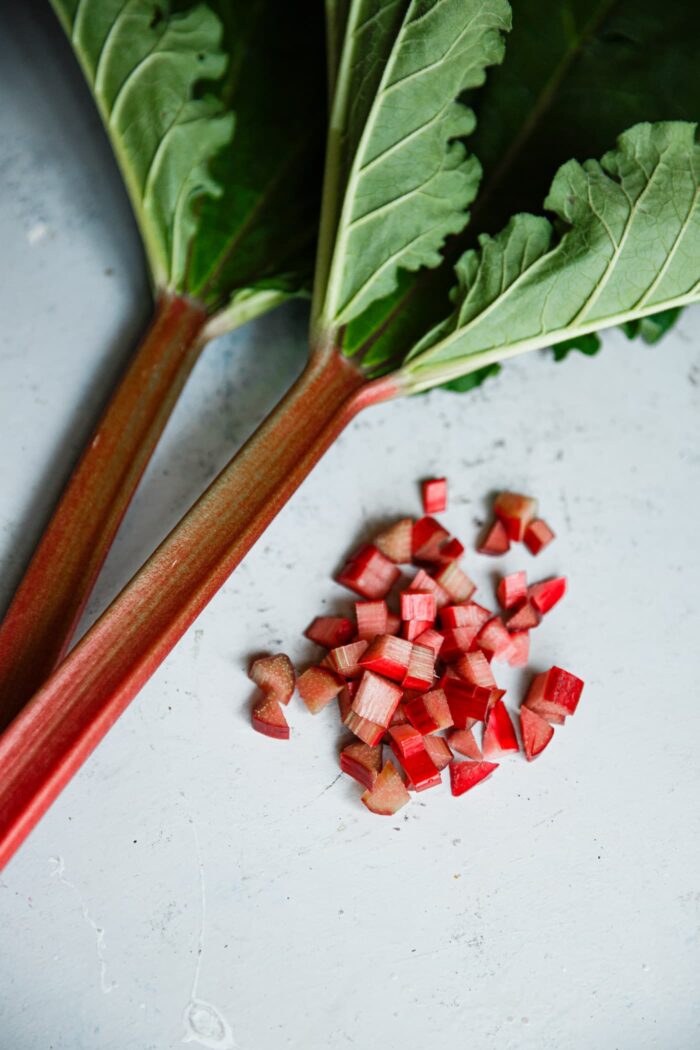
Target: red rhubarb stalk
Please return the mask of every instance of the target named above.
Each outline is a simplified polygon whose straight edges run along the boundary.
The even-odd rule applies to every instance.
[[[399,392],[392,377],[368,382],[356,367],[332,350],[315,352],[300,379],[262,425],[13,722],[0,739],[0,867],[7,861],[46,809],[155,670],[347,424],[362,408],[391,398]]]
[[[183,298],[163,294],[157,304],[154,319],[95,430],[72,475],[0,627],[0,731],[10,722],[64,656],[87,600],[122,519],[202,345],[199,336],[207,316],[201,306]]]

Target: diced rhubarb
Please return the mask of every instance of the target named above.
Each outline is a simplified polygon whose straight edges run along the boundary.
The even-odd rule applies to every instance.
[[[435,654],[431,648],[422,646],[414,643],[412,649],[408,667],[402,683],[403,689],[429,690],[433,683],[434,677]]]
[[[541,614],[546,614],[559,602],[566,592],[566,577],[552,578],[534,584],[529,587],[527,592],[528,598]]]
[[[279,739],[289,739],[290,730],[281,706],[277,701],[266,697],[260,699],[252,709],[252,726],[258,732],[267,736]]]
[[[371,790],[381,769],[382,763],[382,750],[380,746],[371,747],[363,742],[348,744],[340,753],[340,769],[358,781],[366,788]]]
[[[505,527],[501,521],[498,520],[491,524],[485,536],[477,547],[478,553],[493,556],[499,556],[507,553],[510,548],[510,541]]]
[[[440,610],[440,622],[443,627],[474,627],[479,628],[493,616],[492,612],[475,602],[468,602],[464,604],[446,606]]]
[[[344,617],[321,616],[315,618],[311,625],[305,630],[305,636],[311,641],[330,649],[347,644],[355,637],[355,628],[352,622]]]
[[[497,597],[499,602],[504,609],[511,609],[521,601],[526,598],[527,592],[527,585],[526,574],[524,570],[504,576],[500,581],[497,587]]]
[[[435,736],[427,736],[424,740],[424,745],[428,754],[438,771],[442,771],[452,760],[452,753],[448,744],[444,738]]]
[[[554,540],[555,534],[543,519],[534,519],[528,526],[523,537],[523,542],[532,555],[536,555]]]
[[[355,691],[352,687],[358,684],[356,680],[347,683],[339,693],[337,698],[340,720],[344,723],[351,709]]]
[[[402,591],[400,596],[401,610],[401,618],[405,621],[410,620],[427,621],[431,623],[435,620],[437,613],[436,601],[434,593],[414,590]]]
[[[510,666],[515,667],[523,667],[527,666],[529,660],[530,644],[530,635],[528,631],[517,631],[511,634],[511,647],[510,654],[507,661]]]
[[[444,642],[444,636],[436,630],[429,628],[414,639],[415,643],[421,645],[431,648],[435,654],[436,658],[439,654]]]
[[[406,518],[399,521],[376,537],[374,544],[391,562],[398,564],[411,564],[414,519]]]
[[[408,724],[409,721],[405,709],[405,704],[401,701],[393,714],[390,726],[395,726]]]
[[[460,762],[452,761],[449,766],[451,789],[453,796],[459,796],[466,792],[491,775],[494,770],[498,768],[498,764],[486,761],[464,761]]]
[[[510,540],[519,542],[523,540],[527,527],[537,514],[537,502],[534,498],[511,492],[501,492],[497,497],[494,504],[494,512],[496,516],[503,524]]]
[[[435,581],[448,595],[451,600],[455,603],[467,601],[476,590],[476,586],[455,561],[441,567],[435,576]]]
[[[441,512],[445,510],[447,506],[447,479],[443,477],[424,480],[421,486],[423,507],[425,514],[428,515]]]
[[[407,776],[410,786],[419,791],[435,786],[440,782],[439,772],[429,755],[425,747],[423,736],[410,726],[400,726],[389,729],[389,742],[392,750]]]
[[[299,694],[310,712],[315,715],[337,697],[344,685],[343,679],[327,668],[314,666],[308,669],[298,678],[297,687]]]
[[[453,537],[442,544],[439,550],[439,564],[446,564],[459,559],[464,554],[465,548],[459,539]]]
[[[373,788],[365,792],[361,797],[363,804],[372,812],[379,815],[391,816],[410,801],[410,795],[400,775],[391,762],[387,761],[375,781]]]
[[[431,592],[435,597],[437,609],[440,609],[451,602],[448,593],[422,568],[416,575],[409,586],[409,590],[421,592]]]
[[[481,686],[492,688],[496,687],[496,682],[489,661],[481,650],[467,652],[453,665],[457,674],[466,681]]]
[[[429,715],[436,723],[439,730],[450,728],[453,724],[453,720],[445,692],[442,688],[437,688],[425,693],[421,698],[425,708]]]
[[[545,719],[524,705],[520,710],[521,728],[524,749],[527,760],[531,761],[545,749],[554,735],[554,730]]]
[[[389,727],[388,736],[390,745],[397,755],[403,758],[417,753],[424,749],[424,743],[422,734],[409,724]]]
[[[370,599],[379,599],[385,597],[400,575],[400,570],[375,545],[367,544],[360,548],[348,561],[337,577],[337,582],[347,587],[363,597]]]
[[[440,728],[436,719],[428,711],[423,701],[423,697],[417,697],[404,703],[404,710],[410,724],[420,732],[424,737],[436,731]]]
[[[526,702],[527,706],[533,709],[531,701],[535,703],[543,702],[552,705],[553,709],[566,716],[575,714],[584,685],[582,680],[570,673],[554,665],[549,671],[535,677],[530,687]]]
[[[475,639],[475,645],[484,652],[488,659],[494,659],[502,661],[506,661],[509,657],[511,649],[511,637],[502,620],[498,616],[494,618],[484,625]]]
[[[413,644],[407,640],[390,635],[382,635],[374,640],[369,646],[360,661],[362,667],[397,682],[403,682],[407,672],[413,648]]]
[[[403,689],[394,683],[370,671],[365,671],[362,677],[352,705],[352,710],[361,717],[384,727],[388,727],[395,711],[403,695]]]
[[[448,663],[458,659],[471,648],[479,631],[478,627],[470,626],[464,627],[448,628],[442,632],[444,641],[440,654],[443,660]]]
[[[355,602],[355,610],[358,632],[358,638],[370,641],[378,635],[387,634],[388,607],[385,600],[362,602]]]
[[[465,682],[458,679],[443,679],[442,686],[447,698],[454,725],[458,728],[465,728],[468,719],[473,718],[479,721],[485,721],[491,707],[496,700],[501,698],[503,694],[502,690],[480,686]]]
[[[494,704],[489,713],[484,732],[482,746],[485,758],[497,757],[499,754],[519,751],[519,745],[512,721],[503,701],[499,699]]]
[[[414,561],[425,562],[438,562],[440,558],[440,550],[443,544],[449,540],[449,533],[433,517],[425,516],[414,523],[412,541],[412,556]]]
[[[344,725],[360,739],[370,746],[375,746],[379,744],[385,732],[385,727],[364,718],[351,709],[344,720]]]
[[[423,634],[432,628],[433,624],[433,620],[414,620],[411,619],[403,621],[401,631],[401,637],[408,641],[414,642]]]
[[[528,631],[538,626],[541,621],[541,613],[531,600],[525,600],[518,604],[509,615],[506,620],[506,624],[509,631],[517,632]]]
[[[550,723],[554,725],[564,725],[566,720],[566,716],[560,712],[558,708],[544,700],[533,698],[527,698],[522,707],[527,707],[529,710],[543,718]]]
[[[258,686],[268,699],[273,700],[286,705],[293,695],[295,686],[295,673],[294,668],[287,654],[280,653],[255,659],[250,668],[249,676]]]
[[[396,635],[400,632],[402,623],[400,616],[399,616],[389,611],[387,618],[387,624],[386,633],[392,635]]]
[[[332,649],[327,655],[323,664],[343,678],[348,679],[360,676],[363,670],[359,662],[370,644],[364,640],[359,640],[346,645]]]
[[[454,751],[466,757],[476,761],[480,761],[484,758],[482,752],[475,738],[471,727],[463,729],[455,729],[449,734],[448,739],[449,747]]]

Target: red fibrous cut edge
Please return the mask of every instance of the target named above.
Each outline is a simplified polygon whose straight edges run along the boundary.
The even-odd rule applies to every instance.
[[[451,605],[440,609],[440,621],[443,628],[460,627],[473,627],[478,629],[494,616],[492,612],[475,602],[468,602],[461,605]]]
[[[290,659],[286,654],[280,653],[278,654],[257,658],[252,664],[249,671],[249,676],[258,686],[267,698],[286,705],[293,695],[295,686],[295,671]]]
[[[527,583],[525,571],[520,571],[508,575],[502,578],[499,582],[497,589],[497,597],[499,602],[504,609],[511,609],[521,601],[526,598],[527,592]]]
[[[534,584],[528,587],[527,595],[529,600],[542,615],[546,614],[559,602],[566,592],[566,578],[560,577],[558,578],[551,578]]]
[[[389,816],[394,814],[401,808],[410,801],[410,795],[400,775],[391,762],[387,761],[375,781],[373,788],[365,792],[360,798],[363,803],[372,813]]]
[[[402,682],[407,672],[413,648],[413,644],[407,640],[390,635],[384,635],[374,639],[360,661],[362,667],[397,682]]]
[[[476,646],[484,652],[488,659],[493,659],[501,661],[508,661],[511,650],[511,637],[500,617],[493,617],[480,631],[476,637],[475,642]]]
[[[448,628],[442,632],[444,641],[440,654],[443,660],[447,663],[457,660],[465,653],[470,650],[479,632],[478,628],[473,627],[466,627]]]
[[[347,644],[355,637],[355,628],[351,620],[345,617],[320,616],[315,618],[311,625],[305,630],[305,636],[313,642],[330,649]]]
[[[554,725],[564,725],[567,717],[558,710],[555,706],[545,701],[533,698],[531,699],[526,699],[522,706],[527,708],[547,721]]]
[[[467,601],[476,590],[476,586],[455,561],[441,567],[435,576],[435,581],[447,594],[454,603]]]
[[[447,742],[444,738],[435,736],[426,736],[424,739],[424,744],[426,751],[431,759],[437,770],[441,772],[451,762],[453,757],[449,746]]]
[[[482,752],[475,738],[471,727],[461,729],[453,729],[448,736],[448,743],[450,748],[454,751],[466,757],[476,761],[480,761],[484,758]]]
[[[425,516],[414,523],[412,538],[412,559],[419,562],[440,562],[440,550],[443,544],[449,541],[449,533],[433,517]]]
[[[496,516],[503,524],[510,540],[515,541],[523,541],[526,529],[537,513],[537,502],[534,498],[511,492],[500,492],[494,503],[494,512]]]
[[[510,541],[505,527],[502,522],[497,520],[489,526],[488,532],[477,547],[477,552],[484,555],[499,556],[507,553],[510,548]]]
[[[405,709],[405,702],[400,702],[393,715],[391,720],[390,727],[395,726],[408,724],[409,721]]]
[[[452,536],[449,540],[442,544],[439,550],[439,564],[446,564],[457,560],[465,553],[465,547],[458,538]]]
[[[554,730],[545,719],[524,705],[520,710],[521,730],[524,750],[527,760],[531,761],[545,749],[550,742],[554,734]]]
[[[428,689],[433,685],[434,675],[435,655],[432,649],[413,643],[412,650],[408,667],[402,685],[404,689],[413,690],[423,690]]]
[[[257,732],[270,737],[280,739],[289,739],[290,730],[281,706],[276,700],[261,698],[254,706],[252,712],[252,726]]]
[[[363,673],[359,662],[368,647],[369,643],[365,640],[359,640],[349,644],[332,649],[324,660],[324,665],[341,677],[346,679],[358,677]]]
[[[436,658],[439,654],[444,643],[444,636],[432,628],[428,628],[414,639],[415,644],[431,648],[435,654]]]
[[[413,642],[432,628],[433,624],[432,620],[407,620],[402,623],[401,633],[401,637],[408,641]]]
[[[512,667],[523,667],[527,666],[529,660],[530,644],[530,636],[528,631],[517,631],[511,634],[511,648],[507,663]]]
[[[359,549],[348,561],[336,578],[338,582],[364,597],[370,599],[384,598],[399,577],[400,569],[372,544],[366,544]]]
[[[496,688],[496,682],[488,659],[480,649],[472,652],[467,652],[453,665],[457,674],[466,681],[481,686],[492,688]]]
[[[526,530],[523,539],[525,545],[532,555],[536,555],[550,543],[555,539],[555,534],[543,519],[536,519],[531,521]]]
[[[355,612],[359,639],[370,641],[376,637],[387,633],[388,611],[386,601],[382,600],[362,602],[355,602]]]
[[[392,717],[403,695],[403,689],[392,682],[370,671],[364,671],[352,704],[352,711],[362,718],[370,721],[385,728],[391,723]]]
[[[449,765],[451,789],[453,796],[459,796],[466,792],[491,775],[494,770],[498,768],[498,764],[486,761],[467,761],[459,762],[453,761]]]
[[[376,746],[380,743],[385,732],[385,727],[377,724],[368,719],[364,718],[351,709],[344,720],[344,725],[355,735],[361,740],[370,746]]]
[[[509,631],[528,631],[538,626],[541,621],[541,613],[531,601],[527,600],[518,605],[509,615],[506,620],[506,624]]]
[[[427,752],[422,734],[410,726],[392,727],[389,731],[389,742],[392,750],[407,776],[410,786],[419,791],[435,786],[440,782],[439,771]]]
[[[584,685],[583,681],[569,672],[555,666],[547,672],[537,675],[531,684],[525,704],[533,710],[532,703],[539,704],[544,703],[552,705],[553,710],[565,716],[573,715],[577,708]]]
[[[404,703],[403,707],[409,723],[421,733],[424,737],[435,732],[439,729],[438,723],[428,711],[422,701],[422,697],[417,697]]]
[[[378,535],[375,539],[374,544],[388,559],[397,564],[411,564],[413,549],[412,545],[414,521],[410,518],[406,518],[397,522],[392,526]]]
[[[423,507],[426,515],[442,512],[447,508],[447,479],[443,477],[424,480],[421,486]]]
[[[313,714],[317,714],[333,700],[337,697],[344,684],[343,679],[327,668],[319,667],[311,667],[300,676],[297,682],[297,689],[308,710]]]
[[[512,720],[503,702],[500,698],[494,704],[489,713],[484,732],[482,747],[484,757],[491,758],[500,754],[519,751],[519,746]]]
[[[367,789],[371,790],[375,783],[382,766],[382,750],[380,746],[371,747],[364,743],[360,742],[350,744],[343,748],[340,754],[340,767],[342,771],[351,776],[363,785]]]
[[[422,568],[416,575],[410,585],[409,590],[421,592],[431,592],[435,597],[437,609],[440,609],[451,602],[448,593]]]
[[[503,695],[503,691],[471,684],[457,679],[443,679],[441,685],[447,698],[454,725],[458,728],[466,728],[467,720],[472,718],[478,721],[485,721],[492,704]]]
[[[423,694],[421,699],[426,710],[429,715],[436,723],[439,730],[450,728],[453,724],[453,721],[446,695],[443,689],[437,688]]]
[[[400,596],[401,618],[405,621],[413,620],[433,622],[437,614],[437,607],[434,593],[414,590],[402,591]]]

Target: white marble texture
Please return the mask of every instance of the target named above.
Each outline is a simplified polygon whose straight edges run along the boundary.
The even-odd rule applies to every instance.
[[[597,361],[578,356],[557,367],[542,354],[522,360],[470,397],[442,393],[369,411],[342,437],[78,775],[0,877],[0,1046],[18,1050],[169,1050],[185,1040],[220,1050],[336,1050],[353,1045],[398,1050],[463,1045],[478,1050],[689,1050],[700,1045],[699,708],[698,522],[700,515],[700,312],[695,310],[660,348],[645,349],[613,333]],[[394,820],[374,819],[360,806],[354,784],[336,778],[337,723],[331,710],[314,720],[294,704],[290,744],[267,740],[249,730],[246,658],[255,650],[284,648],[301,661],[312,651],[300,634],[313,615],[345,597],[329,577],[345,551],[378,520],[418,510],[416,479],[439,470],[451,478],[449,524],[472,545],[491,490],[507,486],[537,493],[559,539],[538,561],[517,550],[504,563],[540,574],[569,573],[571,594],[535,637],[536,667],[560,661],[588,682],[579,712],[539,762],[508,761],[488,784],[458,800],[445,789],[421,795]],[[129,213],[96,118],[48,16],[35,3],[17,9],[0,45],[0,268],[0,599],[6,603],[47,512],[148,312],[146,281]],[[292,306],[209,348],[188,384],[113,550],[85,622],[94,617],[282,393],[301,366],[305,350],[304,308]],[[471,555],[468,564],[489,597],[494,563]],[[523,676],[505,676],[518,699]]]

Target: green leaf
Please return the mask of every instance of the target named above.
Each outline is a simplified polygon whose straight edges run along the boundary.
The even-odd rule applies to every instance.
[[[544,206],[555,213],[566,230],[556,244],[553,226],[544,217],[517,214],[497,237],[482,235],[479,250],[467,251],[457,263],[458,286],[453,314],[412,351],[398,376],[410,390],[417,391],[448,381],[527,350],[540,348],[700,300],[700,148],[696,141],[696,125],[684,122],[637,125],[619,137],[617,148],[598,161],[568,161],[556,175]]]
[[[326,338],[396,288],[399,271],[438,266],[445,238],[463,228],[478,185],[480,169],[460,140],[474,129],[473,112],[456,100],[463,90],[483,83],[486,67],[501,60],[503,52],[502,32],[509,26],[509,7],[503,0],[354,0],[349,8],[330,121],[319,251],[314,296],[314,314],[321,338]]]
[[[602,345],[600,337],[597,333],[590,333],[563,340],[553,347],[553,353],[555,361],[560,361],[566,358],[570,352],[576,350],[588,356],[593,356],[598,353]]]
[[[662,311],[653,315],[626,322],[622,327],[626,335],[631,339],[639,337],[650,346],[656,344],[675,324],[682,311],[680,306]]]

